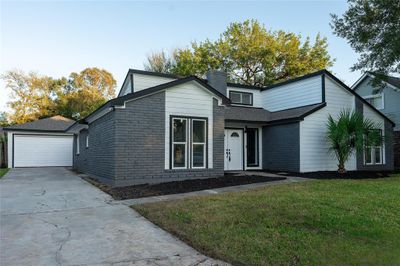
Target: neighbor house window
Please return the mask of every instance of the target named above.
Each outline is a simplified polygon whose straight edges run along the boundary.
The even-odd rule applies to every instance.
[[[251,93],[234,91],[230,91],[229,93],[229,97],[231,101],[233,104],[248,105],[253,105],[253,94]]]
[[[383,164],[383,144],[380,146],[366,146],[364,149],[364,162],[366,165]],[[382,130],[379,130],[380,135],[382,136]]]
[[[76,154],[79,154],[80,152],[80,144],[79,141],[80,143],[80,138],[79,134],[77,134],[76,143]]]
[[[89,135],[86,135],[86,148],[90,147],[89,146]]]
[[[200,118],[173,117],[171,120],[171,168],[174,169],[202,168],[206,168],[207,130],[207,120]]]
[[[384,107],[384,99],[383,94],[375,94],[377,95],[373,95],[365,96],[364,99],[373,106],[377,109],[383,109]]]

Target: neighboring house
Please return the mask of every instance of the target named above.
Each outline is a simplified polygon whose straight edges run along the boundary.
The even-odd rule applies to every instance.
[[[225,74],[217,71],[210,71],[205,80],[194,77],[179,78],[175,76],[136,70],[129,70],[118,97],[109,101],[85,118],[71,126],[67,131],[75,134],[73,166],[77,170],[88,174],[114,186],[121,186],[135,184],[164,182],[194,178],[206,178],[220,176],[226,171],[251,170],[273,170],[297,172],[328,171],[337,171],[337,161],[328,151],[328,145],[326,137],[328,114],[336,117],[343,108],[357,110],[367,117],[380,124],[382,135],[392,132],[394,123],[328,71],[324,70],[271,86],[263,88],[227,83]],[[378,147],[366,147],[365,151],[353,155],[346,164],[347,170],[393,170],[393,144],[388,141]]]
[[[355,91],[377,109],[379,110],[389,118],[394,121],[396,125],[394,129],[394,136],[393,140],[394,146],[394,160],[395,168],[400,169],[400,78],[392,77],[388,76],[386,80],[381,84],[383,86],[374,86],[371,82],[374,77],[372,73],[367,72],[351,87]]]
[[[52,117],[43,119],[18,125],[15,125],[4,128],[8,135],[8,167],[31,167],[54,166],[72,166],[73,134],[65,131],[76,122],[61,116],[54,116]]]

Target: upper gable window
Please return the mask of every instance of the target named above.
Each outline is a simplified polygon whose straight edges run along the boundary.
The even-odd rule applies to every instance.
[[[365,96],[364,99],[373,106],[377,109],[384,109],[384,99],[383,94],[375,94],[377,95],[373,95]]]
[[[248,105],[252,106],[253,104],[253,94],[251,93],[234,91],[230,91],[229,93],[229,97],[231,101],[233,104]]]

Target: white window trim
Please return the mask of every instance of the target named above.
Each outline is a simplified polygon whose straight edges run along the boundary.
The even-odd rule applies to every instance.
[[[89,134],[87,134],[86,137],[86,148],[90,147],[89,146]]]
[[[386,164],[385,151],[385,142],[383,141],[381,146],[365,146],[363,152],[363,159],[364,165],[384,165]],[[366,162],[365,157],[366,148],[370,148],[371,162],[369,163]],[[380,163],[376,163],[375,154],[375,149],[380,149],[381,162]],[[383,139],[384,138],[384,134],[383,130],[381,130],[382,134]]]
[[[187,169],[188,153],[188,149],[187,145],[188,139],[188,131],[189,133],[188,126],[188,119],[186,118],[173,117],[172,119],[170,127],[172,127],[174,123],[174,120],[185,120],[186,122],[186,132],[185,130],[186,137],[186,141],[184,142],[175,142],[174,139],[174,131],[172,128],[171,133],[171,140],[172,144],[171,149],[172,149],[171,154],[171,168],[174,169]],[[174,164],[175,155],[174,150],[174,145],[176,144],[181,144],[185,145],[185,165],[182,167],[175,167]]]
[[[80,134],[77,134],[76,150],[76,154],[79,155],[80,153]]]
[[[232,105],[245,106],[253,106],[254,104],[254,94],[251,92],[237,91],[233,90],[229,90],[228,95],[229,99],[231,99],[231,97],[230,97],[232,93],[235,93],[240,95],[240,103],[236,102],[234,102],[231,100],[232,102],[231,103]],[[243,103],[243,94],[248,94],[250,95],[250,99],[251,103],[249,104]]]
[[[206,160],[207,156],[206,152],[207,152],[206,146],[207,148],[207,120],[203,119],[202,119],[195,118],[191,119],[191,131],[193,128],[193,121],[200,121],[204,122],[204,135],[205,139],[204,142],[192,142],[194,141],[190,140],[191,145],[190,150],[191,148],[191,159],[192,157],[191,164],[191,168],[194,169],[206,169],[206,165],[207,161]],[[196,145],[203,145],[203,166],[199,167],[197,167],[193,166],[193,146]],[[192,132],[191,136],[193,134]]]
[[[375,108],[379,110],[383,110],[385,108],[384,99],[384,93],[380,93],[378,94],[369,95],[362,97],[366,100],[374,98],[378,98],[381,97],[382,104],[380,105],[383,107],[379,108],[378,108],[374,106]]]

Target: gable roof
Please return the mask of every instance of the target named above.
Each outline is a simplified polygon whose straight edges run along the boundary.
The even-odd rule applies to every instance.
[[[152,87],[122,96],[112,99],[107,102],[101,106],[96,110],[81,120],[83,122],[88,118],[99,111],[108,108],[123,105],[126,101],[135,99],[147,96],[176,86],[182,84],[194,81],[198,83],[202,86],[207,90],[218,97],[221,98],[223,103],[229,105],[231,101],[227,97],[220,92],[209,85],[202,80],[194,76],[190,76],[188,77],[179,79],[166,83],[165,83]]]
[[[69,127],[75,123],[75,121],[64,117],[59,115],[57,115],[52,117],[41,119],[35,121],[29,122],[23,124],[15,125],[7,127],[4,128],[4,131],[29,131],[52,132],[65,132]]]
[[[308,74],[292,79],[263,88],[262,91],[271,89],[275,88],[292,83],[312,77],[321,75],[322,76],[327,76],[333,80],[346,90],[352,94],[361,101],[365,104],[367,105],[384,118],[388,121],[394,126],[395,124],[394,122],[381,112],[378,110],[368,102],[352,89],[339,79],[327,70],[323,69],[318,71]]]
[[[386,78],[387,79],[382,81],[384,82],[392,88],[396,90],[400,90],[400,78],[398,77],[389,76],[385,76]],[[360,84],[367,78],[369,77],[372,78],[374,77],[374,74],[370,72],[367,72],[363,74],[351,87],[353,90],[357,90],[358,89]]]
[[[225,113],[225,120],[232,121],[239,121],[254,122],[270,124],[299,121],[305,119],[303,118],[307,116],[326,106],[326,103],[319,103],[315,104],[293,108],[282,110],[280,111],[270,112],[262,108],[239,107],[235,106],[230,106],[226,108]]]
[[[129,69],[122,84],[121,88],[118,94],[118,97],[120,97],[121,92],[125,85],[132,73],[133,74],[138,74],[152,76],[161,77],[165,78],[178,79],[183,78],[172,74],[156,72],[142,70],[134,69]]]

